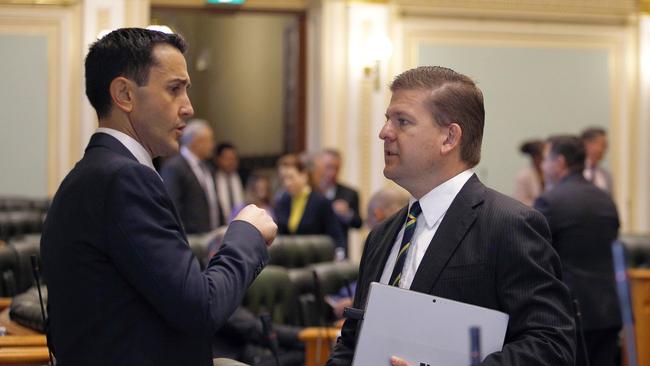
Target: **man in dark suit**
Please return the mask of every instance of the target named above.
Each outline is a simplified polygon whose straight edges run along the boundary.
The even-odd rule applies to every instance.
[[[159,176],[153,168],[152,157],[172,155],[178,151],[178,139],[193,110],[187,92],[190,82],[183,53],[187,47],[181,36],[143,29],[128,28],[113,31],[92,45],[86,59],[86,93],[99,118],[99,129],[92,137],[83,157],[63,181],[54,198],[45,223],[41,245],[44,275],[49,291],[49,332],[58,365],[212,365],[211,337],[238,306],[247,288],[269,259],[266,247],[273,239],[277,228],[264,210],[251,206],[244,209],[225,234],[223,247],[202,272],[188,245],[180,220]]]
[[[425,66],[407,71],[396,77],[391,85],[392,97],[386,112],[387,119],[379,135],[384,142],[385,165],[384,175],[406,189],[412,195],[409,205],[374,229],[368,236],[361,261],[354,307],[364,307],[370,282],[376,281],[504,312],[510,316],[503,350],[486,356],[481,365],[571,366],[574,360],[575,333],[567,287],[560,281],[561,269],[559,259],[550,244],[550,233],[542,215],[510,198],[484,186],[470,169],[479,162],[484,120],[483,95],[471,79],[446,68]],[[353,357],[359,324],[357,320],[347,319],[328,365],[350,365]],[[392,356],[391,365],[408,365],[407,361]]]
[[[559,254],[562,264],[564,281],[570,289],[573,298],[577,299],[581,310],[586,352],[589,362],[585,362],[583,344],[579,342],[576,365],[609,366],[618,364],[617,353],[618,334],[621,326],[621,316],[618,301],[612,258],[611,245],[618,235],[619,221],[616,207],[609,194],[586,180],[583,175],[585,160],[585,149],[580,139],[575,136],[555,136],[548,139],[542,165],[545,178],[554,188],[539,197],[535,203],[535,208],[543,213],[549,224],[553,240],[553,246]]]
[[[586,154],[583,174],[586,179],[601,189],[612,195],[613,186],[613,182],[611,174],[601,164],[607,150],[608,144],[607,137],[607,133],[605,129],[598,127],[591,127],[584,130],[581,135],[581,139],[584,145]]]
[[[192,120],[183,131],[180,141],[180,154],[176,155],[165,162],[162,167],[160,173],[166,188],[178,212],[187,234],[191,234],[208,232],[220,226],[225,224],[218,203],[215,185],[211,170],[205,162],[211,155],[214,148],[214,139],[212,129],[204,120]]]
[[[359,213],[359,194],[352,188],[342,184],[337,180],[341,165],[341,155],[337,150],[331,149],[327,149],[318,155],[316,164],[321,171],[318,184],[322,194],[332,202],[332,207],[338,219],[345,237],[345,241],[344,248],[345,252],[340,255],[347,256],[347,244],[348,232],[350,228],[360,228],[362,224],[362,220]]]
[[[221,142],[216,147],[214,156],[212,160],[214,172],[214,177],[217,188],[217,196],[220,208],[224,217],[228,219],[231,217],[232,211],[235,207],[242,205],[244,201],[244,185],[247,175],[239,169],[239,156],[236,148],[233,144],[226,142]]]

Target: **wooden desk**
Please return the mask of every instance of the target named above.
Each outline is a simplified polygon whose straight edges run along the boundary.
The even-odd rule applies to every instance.
[[[310,328],[306,328],[300,332],[299,339],[305,343],[305,366],[324,366],[332,350],[334,344],[340,332],[340,328],[333,328],[311,327]]]
[[[8,335],[6,336],[0,337],[0,349],[7,347],[14,347],[47,346],[47,343],[45,335],[27,335],[23,336],[17,335]]]
[[[0,347],[0,365],[23,366],[36,366],[47,365],[49,362],[49,355],[47,347]]]
[[[0,312],[0,325],[6,327],[8,335],[0,337],[0,365],[7,366],[40,366],[49,364],[49,355],[45,336],[31,329],[22,326],[10,320],[9,315],[9,309],[7,308]]]
[[[9,308],[8,308],[0,312],[0,326],[4,326],[7,330],[7,334],[12,335],[38,335],[42,333],[40,333],[32,329],[23,326],[17,323],[12,321],[9,317]]]
[[[11,303],[12,299],[11,297],[0,297],[0,311],[5,309],[9,307]]]
[[[646,269],[630,269],[628,272],[632,301],[633,314],[634,314],[637,353],[638,366],[650,366],[650,270]]]

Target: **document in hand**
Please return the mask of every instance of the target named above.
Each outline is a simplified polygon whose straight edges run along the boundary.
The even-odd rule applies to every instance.
[[[385,366],[389,365],[390,356],[394,355],[404,359],[414,366],[468,366],[470,362],[470,328],[476,326],[481,329],[480,344],[483,357],[502,349],[509,318],[505,313],[477,306],[373,282],[370,286],[370,290],[352,366],[366,366],[370,365]]]

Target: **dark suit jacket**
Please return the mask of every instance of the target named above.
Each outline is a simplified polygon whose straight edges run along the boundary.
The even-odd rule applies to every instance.
[[[159,176],[151,169],[139,163],[123,145],[110,135],[99,133],[92,137],[84,156],[64,180],[54,198],[46,219],[41,245],[44,275],[49,291],[50,332],[59,366],[80,365],[212,365],[211,337],[242,301],[246,289],[268,260],[264,239],[252,225],[241,221],[233,222],[224,239],[224,244],[203,273],[191,251],[173,205]]]
[[[362,224],[362,220],[360,216],[359,209],[359,197],[357,192],[353,189],[344,185],[337,183],[335,193],[334,200],[342,199],[342,200],[346,201],[353,212],[353,215],[350,221],[340,220],[343,229],[346,234],[349,228],[360,228]]]
[[[319,193],[312,191],[309,195],[305,210],[298,227],[294,234],[299,235],[309,235],[322,234],[331,236],[334,242],[336,247],[343,247],[345,243],[344,235],[337,218],[331,206],[331,202]],[[290,234],[288,227],[288,223],[290,215],[292,198],[288,192],[284,192],[277,201],[274,210],[277,222],[279,234]]]
[[[203,233],[208,232],[212,229],[210,226],[209,205],[205,191],[193,172],[189,163],[182,155],[178,154],[165,162],[161,169],[160,174],[163,179],[164,184],[178,212],[187,234]]]
[[[612,260],[611,244],[617,237],[619,225],[617,210],[609,194],[585,180],[581,173],[568,175],[551,190],[541,195],[535,203],[535,208],[542,212],[547,219],[552,233],[552,243],[559,255],[562,263],[564,281],[580,304],[583,318],[583,326],[585,330],[613,328],[621,328],[621,319]]]
[[[360,228],[362,224],[362,220],[359,213],[359,200],[358,193],[350,187],[337,183],[333,200],[341,199],[347,202],[353,213],[352,217],[348,219],[337,215],[338,220],[341,226],[345,241],[344,248],[347,254],[348,246],[348,230],[351,228]]]
[[[575,333],[567,287],[558,278],[561,273],[559,259],[550,245],[550,234],[543,215],[485,186],[473,175],[456,197],[449,208],[419,266],[410,289],[508,313],[510,318],[503,350],[488,356],[481,365],[536,366],[573,366],[575,351]],[[397,234],[405,221],[407,207],[398,213],[381,224],[369,234],[361,261],[358,286],[354,301],[354,307],[364,308],[370,282],[379,280]],[[347,319],[328,365],[350,365],[353,356],[358,328],[358,321]]]

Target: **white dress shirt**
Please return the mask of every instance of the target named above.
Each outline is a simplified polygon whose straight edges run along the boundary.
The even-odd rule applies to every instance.
[[[114,129],[103,127],[98,127],[95,133],[104,133],[112,136],[117,139],[120,143],[126,147],[132,155],[136,158],[138,162],[144,165],[149,167],[157,173],[153,164],[152,158],[143,146],[137,141],[130,136],[120,131]]]
[[[466,170],[436,187],[422,197],[419,201],[422,212],[417,218],[416,226],[402,271],[399,287],[408,289],[411,285],[419,265],[431,242],[446,212],[454,199],[468,180],[474,174],[472,170]],[[382,284],[388,284],[396,262],[397,255],[399,251],[404,233],[404,224],[397,236],[384,268],[380,281]],[[409,200],[409,208],[416,201],[412,196]]]
[[[244,204],[244,198],[242,181],[236,172],[228,174],[223,172],[224,171],[217,170],[215,174],[215,180],[217,188],[217,195],[221,209],[225,218],[230,218],[233,207]]]
[[[596,186],[602,190],[610,193],[612,189],[611,184],[611,177],[604,169],[599,166],[594,166],[588,167],[585,163],[585,168],[583,172],[585,179],[591,182]]]

